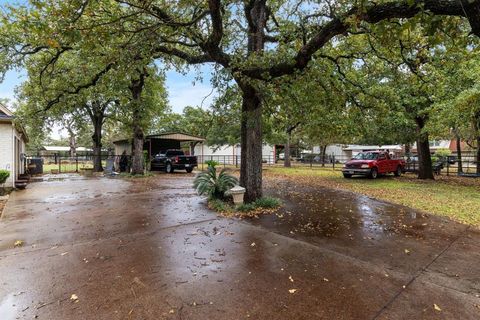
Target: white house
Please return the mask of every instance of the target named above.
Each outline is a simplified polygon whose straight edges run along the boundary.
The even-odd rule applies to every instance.
[[[214,160],[220,163],[233,164],[240,163],[241,155],[241,149],[240,144],[232,145],[214,146],[210,146],[204,143],[200,143],[195,146],[194,154],[204,160]],[[269,163],[275,163],[275,147],[271,145],[267,144],[263,144],[262,149],[262,157],[264,162]]]
[[[28,139],[23,128],[13,122],[14,117],[11,111],[7,109],[4,105],[0,104],[0,169],[6,170],[10,171],[10,176],[6,182],[4,187],[15,187],[15,183],[19,176],[24,173],[25,166],[24,163],[25,145]]]
[[[327,156],[333,155],[337,161],[344,162],[350,160],[354,156],[361,152],[371,151],[378,150],[388,150],[395,155],[401,155],[403,152],[403,147],[400,145],[382,145],[384,146],[376,145],[348,145],[336,144],[332,144],[327,146],[326,151]],[[314,154],[321,154],[321,146],[314,146],[312,150]]]

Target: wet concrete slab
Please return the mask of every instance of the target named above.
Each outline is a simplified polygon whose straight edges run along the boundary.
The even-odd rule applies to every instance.
[[[137,181],[101,178],[48,181],[29,185],[29,189],[12,195],[0,224],[0,319],[224,319],[479,319],[480,313],[478,291],[478,258],[479,233],[464,226],[402,208],[345,193],[309,189],[308,196],[314,203],[304,199],[296,205],[298,198],[273,188],[267,189],[270,194],[279,194],[285,201],[285,208],[273,216],[265,216],[257,220],[222,219],[206,209],[204,200],[191,189],[192,175],[161,175],[154,178]],[[13,248],[16,239],[26,241],[23,247]],[[439,305],[442,311],[434,311],[433,304]],[[345,200],[332,202],[332,198]]]

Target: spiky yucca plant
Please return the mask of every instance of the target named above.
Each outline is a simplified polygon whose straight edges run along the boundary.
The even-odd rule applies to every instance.
[[[194,187],[200,195],[206,195],[212,199],[223,199],[225,195],[225,192],[235,186],[238,182],[237,178],[226,173],[226,169],[222,169],[218,176],[214,165],[209,165],[206,172],[203,172],[197,175],[194,181]]]

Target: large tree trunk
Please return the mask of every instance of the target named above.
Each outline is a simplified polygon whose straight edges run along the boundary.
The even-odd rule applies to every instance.
[[[69,138],[69,143],[70,149],[69,154],[70,152],[70,157],[72,158],[76,157],[76,140],[74,135],[70,135]]]
[[[249,84],[241,83],[240,87],[242,91],[242,96],[241,135],[241,156],[240,179],[240,185],[246,188],[246,192],[243,200],[247,203],[254,201],[262,196],[262,105],[259,91]]]
[[[461,147],[461,139],[459,135],[457,133],[456,135],[456,147],[457,159],[458,173],[463,173],[462,152]]]
[[[287,138],[284,150],[284,167],[291,167],[290,153],[290,149],[291,133],[289,132],[287,132]]]
[[[325,167],[326,157],[326,153],[327,145],[323,145],[325,146],[321,146],[321,155],[322,167]]]
[[[94,172],[99,172],[103,171],[101,155],[102,145],[102,130],[104,118],[104,114],[101,110],[100,106],[95,106],[94,110],[92,110],[92,114],[91,118],[94,128],[94,132],[92,136],[93,148],[93,161],[94,169],[93,167]]]
[[[235,79],[241,90],[242,94],[241,137],[241,157],[240,184],[247,189],[243,200],[247,203],[254,201],[262,196],[262,144],[263,140],[262,131],[262,109],[261,92],[255,85],[254,81],[245,79],[240,76],[236,76]],[[263,51],[265,42],[265,36],[264,31],[266,26],[267,16],[266,0],[252,0],[245,3],[244,9],[248,22],[248,36],[247,47],[248,55],[256,54],[261,55]]]
[[[422,130],[425,126],[425,119],[422,117],[416,117],[415,119],[417,126],[416,131],[417,129],[417,149],[419,162],[419,166],[418,179],[434,179],[433,170],[428,137],[428,133],[422,132]]]
[[[144,175],[144,157],[143,152],[144,138],[144,134],[142,126],[143,112],[141,97],[142,92],[144,87],[144,83],[146,74],[145,68],[140,74],[138,79],[133,79],[131,84],[129,88],[131,92],[132,96],[133,115],[132,116],[133,137],[132,154],[132,168],[131,173],[135,175]]]

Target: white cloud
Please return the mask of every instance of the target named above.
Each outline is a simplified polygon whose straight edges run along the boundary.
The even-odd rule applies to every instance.
[[[168,85],[168,96],[170,104],[172,107],[172,111],[177,113],[181,113],[184,107],[189,106],[200,106],[203,108],[207,108],[213,101],[213,100],[217,95],[216,89],[212,91],[212,86],[201,83],[196,83],[194,86],[192,83],[187,81],[188,82],[178,82],[172,83]]]

